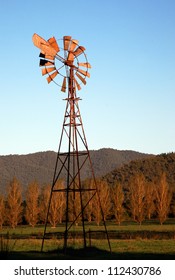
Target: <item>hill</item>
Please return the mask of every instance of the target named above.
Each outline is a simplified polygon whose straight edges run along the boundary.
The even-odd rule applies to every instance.
[[[175,189],[175,153],[169,153],[167,154],[162,154],[138,160],[131,161],[131,162],[120,167],[107,174],[107,175],[103,177],[108,181],[108,183],[112,185],[116,181],[120,182],[124,188],[127,188],[131,177],[141,172],[145,177],[147,181],[151,181],[153,182],[158,179],[163,172],[165,172],[167,177],[167,181],[168,181],[170,187]]]
[[[20,181],[22,185],[24,190],[31,181],[37,180],[40,184],[44,184],[51,183],[52,181],[56,158],[56,152],[50,151],[45,152],[40,152],[31,154],[23,155],[16,155],[0,156],[0,192],[4,193],[7,185],[12,179],[14,176]],[[96,177],[101,177],[115,169],[120,167],[124,164],[128,163],[133,160],[136,160],[145,158],[150,157],[150,155],[137,152],[133,151],[121,151],[113,149],[107,149],[103,149],[90,151],[91,158],[95,173]],[[88,167],[84,169],[83,178],[87,178],[89,176]]]

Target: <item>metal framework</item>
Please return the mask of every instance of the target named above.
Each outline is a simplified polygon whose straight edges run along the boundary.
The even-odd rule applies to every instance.
[[[66,99],[66,107],[64,117],[62,130],[59,145],[50,195],[46,220],[43,237],[41,250],[43,250],[44,242],[45,241],[49,214],[52,198],[55,192],[64,192],[66,199],[65,224],[64,239],[64,243],[63,247],[66,252],[68,245],[69,233],[78,220],[81,220],[83,243],[85,249],[87,245],[87,233],[85,223],[85,212],[86,208],[94,197],[97,196],[98,201],[100,208],[106,236],[110,250],[111,252],[111,248],[106,225],[100,199],[97,183],[95,177],[93,168],[84,131],[83,125],[78,103],[80,99],[76,93],[76,89],[80,90],[81,88],[76,79],[77,78],[84,84],[86,84],[86,77],[91,77],[87,69],[91,67],[87,60],[86,56],[84,52],[85,48],[78,45],[78,41],[73,39],[69,36],[63,36],[63,48],[64,56],[59,55],[60,49],[54,37],[53,37],[46,41],[38,35],[34,33],[33,38],[34,45],[40,48],[41,51],[40,56],[40,65],[42,68],[42,75],[48,75],[47,80],[49,84],[59,74],[62,76],[63,81],[61,85],[61,89],[63,92],[67,91],[68,95]],[[91,185],[85,187],[83,183],[82,176],[83,170],[88,167],[89,169],[92,181]],[[59,188],[56,185],[57,181],[63,176],[66,172],[65,184]],[[82,54],[86,62],[79,62],[78,57]],[[79,212],[75,211],[77,201],[79,201]],[[57,59],[64,66],[57,66],[55,60]],[[65,153],[64,151],[63,145],[67,144],[67,150]],[[66,69],[64,74],[60,73],[63,67]],[[86,68],[86,71],[82,70],[80,66]],[[88,192],[88,200],[86,195]]]

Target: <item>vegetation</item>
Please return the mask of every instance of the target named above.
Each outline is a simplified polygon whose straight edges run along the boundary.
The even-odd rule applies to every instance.
[[[145,218],[146,214],[145,207],[146,209],[146,190],[145,179],[143,175],[142,174],[138,174],[132,178],[131,182],[130,182],[128,195],[129,199],[128,205],[134,221],[135,219],[140,225]]]
[[[22,201],[21,186],[17,179],[15,177],[9,184],[7,192],[7,201],[5,211],[7,222],[12,228],[15,228],[20,221],[21,223],[22,205]]]
[[[123,189],[121,183],[116,183],[112,187],[104,180],[97,179],[97,187],[98,191],[91,201],[84,213],[85,220],[90,222],[94,221],[98,226],[103,220],[108,221],[115,218],[117,223],[121,225],[121,221],[133,220],[141,225],[146,218],[151,219],[151,218],[158,219],[161,225],[165,222],[168,217],[174,217],[174,211],[172,214],[171,209],[175,209],[173,193],[168,184],[165,173],[162,173],[159,179],[153,184],[148,183],[143,174],[138,174],[130,178],[129,186],[127,190]],[[26,198],[22,204],[22,195],[21,186],[17,179],[15,178],[10,182],[6,196],[0,195],[0,206],[1,214],[0,218],[1,226],[6,225],[14,228],[19,224],[28,224],[33,227],[39,224],[45,223],[51,189],[50,185],[47,185],[41,189],[36,181],[30,184],[27,189]],[[65,192],[53,192],[49,210],[48,221],[52,227],[55,227],[66,219],[66,197]],[[70,221],[75,219],[81,211],[79,196],[79,192],[74,192],[70,200],[69,217]],[[59,180],[55,186],[55,190],[58,188],[64,189],[64,180]],[[87,200],[87,192],[83,192],[82,197],[85,204]],[[92,184],[92,181],[86,179],[84,183],[85,186]],[[76,222],[77,227],[81,219],[80,215]],[[151,187],[151,197],[148,188]]]
[[[169,213],[167,214],[174,216],[175,210],[174,206],[175,204],[175,172],[174,174],[175,166],[175,153],[170,153],[168,154],[163,154],[141,160],[132,161],[128,164],[123,166],[120,168],[114,170],[103,177],[108,183],[112,188],[116,183],[120,183],[125,194],[126,195],[129,191],[131,187],[133,181],[135,177],[139,175],[143,175],[145,179],[145,197],[146,203],[145,207],[146,217],[149,219],[154,216],[157,211],[155,201],[155,192],[159,185],[163,173],[166,178],[166,182],[168,190],[172,197],[170,205],[168,205]],[[126,196],[125,199],[126,203],[125,205],[127,209],[130,206],[126,204],[130,201],[126,201]]]
[[[16,155],[0,156],[0,193],[4,193],[4,188],[14,176],[20,181],[23,187],[23,195],[25,195],[26,189],[29,183],[33,182],[35,179],[39,185],[48,184],[52,181],[56,159],[57,153],[52,151],[48,151],[46,152],[41,152],[32,154],[24,155]],[[96,151],[90,151],[91,158],[95,173],[97,177],[102,176],[110,172],[115,168],[119,167],[124,164],[129,163],[131,160],[142,159],[150,156],[147,154],[143,154],[138,152],[130,151],[120,151],[112,149],[101,149]],[[84,179],[89,177],[89,172],[88,165],[85,164],[81,175]],[[67,175],[63,171],[63,179]]]
[[[125,208],[124,207],[124,193],[122,187],[120,183],[117,183],[112,187],[111,192],[111,200],[112,212],[113,212],[117,223],[118,223],[119,226],[124,219]]]
[[[133,161],[126,165],[113,171],[102,178],[97,178],[98,195],[94,196],[86,208],[84,213],[86,230],[91,236],[93,240],[92,245],[97,247],[101,250],[108,250],[99,239],[103,238],[101,235],[92,237],[94,231],[100,232],[103,218],[106,220],[108,229],[112,242],[113,250],[119,253],[121,249],[125,252],[134,253],[132,252],[140,253],[142,250],[148,254],[164,252],[166,254],[175,254],[171,246],[173,241],[174,235],[175,228],[174,224],[175,212],[175,178],[174,174],[175,166],[175,154],[171,153],[152,157],[142,160]],[[0,194],[0,229],[1,239],[0,252],[9,251],[9,248],[16,247],[12,250],[20,251],[25,242],[26,250],[38,250],[41,240],[43,232],[43,225],[45,222],[50,194],[51,186],[47,184],[42,184],[36,179],[28,184],[26,189],[15,176],[8,182],[7,187],[4,192]],[[51,234],[51,238],[46,241],[47,245],[45,250],[55,250],[55,246],[60,246],[60,241],[55,235],[56,232],[63,232],[64,228],[62,224],[65,220],[65,211],[66,201],[65,192],[53,192],[48,218],[49,224],[48,230]],[[80,204],[77,191],[70,199],[70,209],[69,216],[70,220],[74,219],[75,215],[80,212]],[[78,250],[80,247],[79,237],[81,217],[76,220],[76,225],[73,229],[77,235],[76,241]],[[82,181],[83,187],[87,189],[92,187],[93,181],[87,178]],[[89,200],[89,192],[82,192],[84,206]],[[64,188],[64,179],[58,181],[54,188]],[[159,244],[164,244],[165,248],[158,248]],[[104,217],[102,218],[101,207],[103,210]],[[29,246],[29,239],[31,246],[34,245],[33,249]],[[173,219],[173,224],[168,223]]]
[[[107,222],[107,226],[110,234],[116,232],[116,238],[110,238],[110,241],[112,250],[112,254],[109,254],[109,250],[106,239],[96,239],[92,238],[91,242],[87,242],[87,247],[86,251],[82,251],[82,240],[78,238],[72,239],[69,240],[69,245],[67,255],[65,256],[62,251],[63,242],[61,239],[57,239],[53,234],[50,239],[45,239],[44,252],[40,253],[42,240],[41,240],[43,232],[43,226],[36,226],[35,228],[28,226],[19,226],[14,229],[3,228],[1,232],[0,243],[0,257],[7,259],[8,258],[16,259],[27,258],[40,259],[44,258],[49,259],[79,258],[84,259],[88,258],[97,259],[134,259],[147,259],[166,259],[170,258],[174,259],[175,254],[174,245],[174,239],[173,235],[175,230],[174,220],[168,220],[166,225],[157,224],[157,221],[149,221],[143,222],[142,227],[133,222],[128,223],[124,222],[119,226],[112,222]],[[60,225],[56,228],[49,227],[50,232],[62,231],[65,229]],[[90,226],[91,230],[98,230],[100,226],[97,226],[93,223],[87,223],[88,228]],[[79,227],[75,227],[75,231],[79,231]],[[154,233],[154,235],[149,236],[149,233]],[[166,238],[171,235],[171,238]]]
[[[174,247],[174,241],[172,240],[154,240],[156,241],[150,240],[122,240],[116,239],[118,240],[111,240],[112,250],[113,253],[141,253],[141,252],[150,253],[169,254],[167,253],[175,254]],[[9,241],[9,247],[13,247],[14,248],[9,251],[40,251],[41,249],[41,240],[35,239],[28,239],[26,243],[26,240],[19,240],[14,247],[14,242],[13,240]],[[59,240],[50,239],[52,240],[46,240],[45,249],[44,251],[48,251],[61,249],[62,247],[62,242]],[[93,246],[98,248],[104,250],[108,251],[105,240],[101,241],[102,240],[96,240],[94,241],[93,242]],[[77,240],[75,248],[81,248],[81,240]],[[6,248],[6,250],[9,250],[9,249]],[[72,245],[74,245],[73,243],[72,241]],[[5,250],[4,247],[3,250]]]
[[[124,189],[127,189],[129,185],[130,179],[137,174],[143,174],[146,179],[147,182],[156,182],[160,177],[162,173],[165,173],[167,178],[168,186],[169,184],[170,189],[175,187],[175,172],[174,174],[175,166],[175,153],[169,153],[167,154],[162,154],[155,156],[151,156],[144,159],[136,160],[132,161],[128,164],[124,164],[119,168],[115,169],[111,172],[104,176],[104,177],[108,182],[109,184],[114,185],[115,180],[116,181],[121,183]]]
[[[36,225],[39,219],[39,211],[40,213],[39,205],[38,200],[39,202],[39,186],[37,182],[30,183],[27,189],[26,196],[26,207],[25,216],[27,223],[33,227]]]
[[[163,223],[166,219],[169,212],[170,203],[172,198],[172,195],[169,189],[168,184],[166,179],[166,175],[167,174],[163,173],[160,179],[160,181],[158,181],[157,186],[155,189],[155,201],[156,209],[159,221],[160,221],[160,224],[164,224]]]
[[[2,230],[2,225],[4,224],[5,218],[5,206],[4,199],[3,195],[0,195],[0,227]]]

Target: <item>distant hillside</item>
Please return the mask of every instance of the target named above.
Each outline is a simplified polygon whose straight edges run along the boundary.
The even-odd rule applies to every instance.
[[[56,158],[56,153],[52,151],[48,151],[46,152],[40,152],[32,154],[22,155],[16,155],[0,156],[0,192],[4,192],[6,187],[10,180],[15,176],[21,183],[24,190],[31,181],[37,180],[40,184],[44,184],[51,183],[53,175]],[[150,155],[137,152],[133,151],[122,151],[111,149],[102,149],[98,150],[94,150],[90,151],[91,158],[95,173],[96,177],[101,177],[115,169],[120,167],[125,164],[133,160],[146,158],[151,156]],[[89,171],[87,167],[82,175],[84,179],[85,178],[89,177]]]
[[[112,185],[116,181],[120,182],[124,188],[127,188],[130,178],[136,174],[141,172],[145,177],[146,177],[147,181],[151,181],[153,182],[164,172],[166,173],[167,179],[169,186],[175,190],[175,153],[169,153],[167,154],[162,154],[143,159],[132,161],[130,163],[126,164],[121,167],[116,169],[104,176],[105,179]]]

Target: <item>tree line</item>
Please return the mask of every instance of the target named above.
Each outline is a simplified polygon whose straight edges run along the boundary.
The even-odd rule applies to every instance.
[[[165,173],[162,173],[158,180],[154,182],[148,182],[142,173],[138,173],[132,177],[128,183],[128,188],[124,189],[121,183],[116,180],[112,186],[103,179],[97,179],[97,183],[99,198],[96,194],[89,202],[90,194],[90,192],[82,192],[84,205],[89,201],[84,213],[85,219],[89,222],[95,221],[98,226],[102,222],[101,207],[102,207],[105,221],[114,219],[119,226],[124,220],[133,220],[140,224],[146,219],[150,219],[154,218],[159,220],[160,224],[163,224],[170,215],[174,218],[175,210],[174,200],[173,198],[174,194],[168,184]],[[6,194],[4,195],[0,194],[0,229],[5,225],[14,228],[19,224],[27,224],[33,227],[39,224],[45,223],[46,216],[51,188],[50,184],[42,187],[35,181],[29,184],[26,191],[24,201],[22,198],[22,187],[17,178],[13,178],[13,180],[8,184]],[[48,219],[48,221],[53,228],[60,224],[65,220],[66,200],[65,192],[53,192]],[[81,206],[79,196],[79,192],[72,192],[69,202],[69,219],[72,220],[81,212]],[[93,188],[94,181],[90,179],[87,179],[82,182],[84,188]],[[64,180],[61,179],[57,181],[55,189],[64,189]],[[81,216],[76,221],[77,226],[80,222]]]

